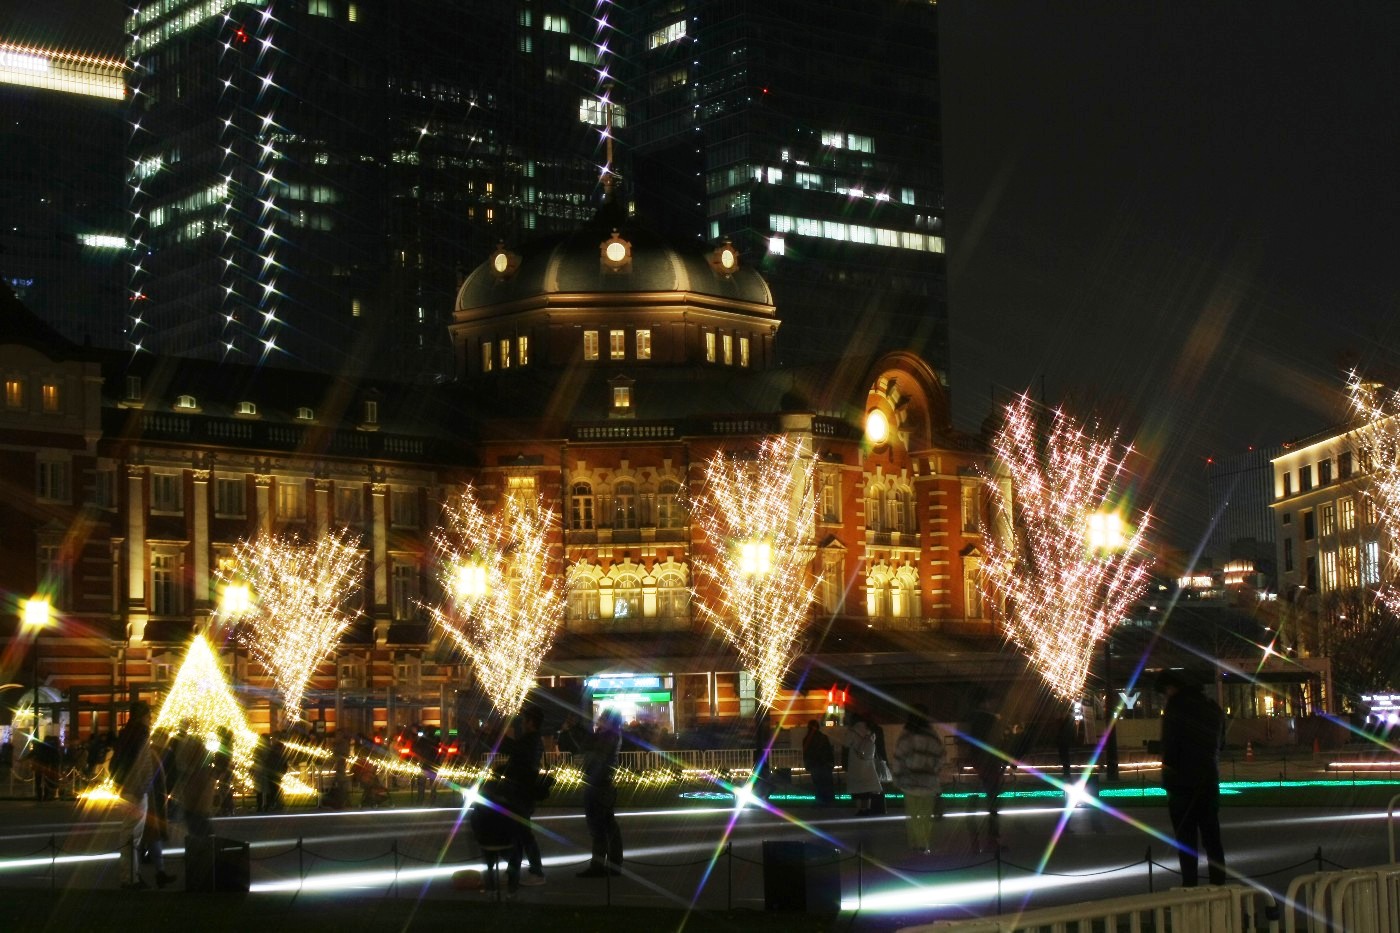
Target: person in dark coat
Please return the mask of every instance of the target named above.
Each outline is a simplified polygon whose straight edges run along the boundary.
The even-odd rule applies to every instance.
[[[1000,716],[995,710],[993,701],[989,698],[982,702],[969,718],[966,734],[969,740],[968,756],[985,795],[988,808],[986,847],[994,851],[1001,847],[999,817],[999,797],[1005,770],[1005,753],[1002,749],[1004,739]],[[974,843],[979,850],[984,846],[977,845],[978,833],[974,827]]]
[[[1167,669],[1158,674],[1156,689],[1167,697],[1161,728],[1162,779],[1179,856],[1182,886],[1198,885],[1198,854],[1203,851],[1208,861],[1208,877],[1212,885],[1225,884],[1227,875],[1219,818],[1219,754],[1224,742],[1226,719],[1219,705],[1204,695],[1200,680],[1181,671]]]
[[[829,805],[834,802],[834,785],[833,772],[835,759],[833,747],[829,739],[821,730],[820,722],[812,720],[808,723],[802,746],[804,766],[811,777],[816,804]]]
[[[586,751],[584,767],[584,804],[586,821],[592,841],[592,856],[589,866],[577,876],[587,878],[621,874],[622,842],[620,827],[615,815],[617,796],[615,777],[621,745],[621,718],[615,709],[605,709],[599,716],[598,723]]]
[[[521,883],[527,886],[544,884],[544,876],[539,845],[533,833],[531,820],[539,799],[543,744],[540,734],[543,718],[541,710],[531,706],[521,714],[515,725],[515,734],[506,744],[508,759],[502,773],[506,785],[505,807],[513,817],[511,829],[513,846],[508,857],[508,887],[513,893]],[[522,859],[528,861],[528,873],[522,877],[520,870]]]

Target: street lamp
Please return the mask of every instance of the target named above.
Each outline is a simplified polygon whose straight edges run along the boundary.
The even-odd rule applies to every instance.
[[[33,668],[33,731],[36,738],[41,737],[39,692],[40,682],[40,634],[51,622],[52,609],[49,600],[44,597],[36,596],[23,602],[22,619],[24,629],[32,630],[34,640],[32,664]]]
[[[1108,629],[1105,635],[1104,674],[1105,714],[1107,732],[1104,747],[1105,776],[1108,781],[1116,781],[1119,776],[1119,761],[1116,722],[1119,711],[1114,695],[1112,673],[1112,641],[1114,620],[1110,620]],[[1128,535],[1121,515],[1116,512],[1096,512],[1089,516],[1086,532],[1086,545],[1091,554],[1109,554],[1121,551],[1126,547]]]

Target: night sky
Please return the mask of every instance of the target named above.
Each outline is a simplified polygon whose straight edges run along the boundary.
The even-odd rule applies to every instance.
[[[1400,261],[1396,261],[1400,154],[1400,5],[1391,2],[1226,4],[1203,0],[1151,4],[1101,0],[1033,4],[943,0],[940,11],[953,360],[951,381],[956,425],[974,431],[996,402],[1024,390],[1120,425],[1142,451],[1139,505],[1153,505],[1168,539],[1189,550],[1208,522],[1200,480],[1206,458],[1305,436],[1341,420],[1340,390],[1348,366],[1400,373]],[[122,4],[116,0],[0,0],[0,32],[60,45],[119,50]]]

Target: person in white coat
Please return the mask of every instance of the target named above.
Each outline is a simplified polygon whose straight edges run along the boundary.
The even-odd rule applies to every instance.
[[[877,750],[875,737],[865,720],[858,713],[848,713],[848,727],[845,743],[845,767],[846,787],[855,804],[857,817],[870,815],[875,798],[884,794],[877,768]]]
[[[904,730],[897,741],[892,765],[894,781],[904,794],[908,845],[914,852],[930,853],[935,805],[941,791],[940,773],[946,752],[943,738],[929,721],[927,708],[916,703],[907,718]]]

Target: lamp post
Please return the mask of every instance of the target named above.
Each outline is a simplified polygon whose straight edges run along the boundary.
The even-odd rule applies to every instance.
[[[40,704],[39,697],[40,675],[40,634],[51,622],[51,606],[47,598],[36,596],[25,601],[23,605],[23,628],[33,631],[33,705],[34,725],[33,732],[37,738],[40,734]]]
[[[1104,684],[1106,733],[1104,749],[1105,776],[1108,781],[1117,781],[1119,777],[1119,762],[1116,723],[1119,711],[1114,694],[1112,672],[1112,643],[1114,622],[1110,621],[1104,644]],[[1088,516],[1087,543],[1090,553],[1099,554],[1120,552],[1126,546],[1127,538],[1121,516],[1116,512],[1099,512]]]
[[[39,743],[43,741],[40,710],[40,659],[42,631],[51,624],[52,608],[47,597],[35,596],[25,601],[22,608],[23,628],[33,631],[33,701],[32,705],[33,723],[32,742]],[[45,800],[44,785],[49,756],[44,749],[37,749],[33,757],[35,763],[34,776],[36,799]]]

